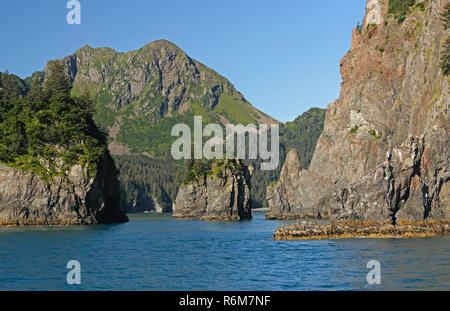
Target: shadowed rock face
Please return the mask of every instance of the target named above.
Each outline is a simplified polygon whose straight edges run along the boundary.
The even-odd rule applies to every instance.
[[[223,166],[219,168],[219,174],[214,174],[200,180],[197,180],[190,184],[182,185],[179,190],[173,210],[173,217],[178,218],[196,218],[211,221],[230,221],[246,219],[251,219],[251,213],[250,184],[251,175],[250,171],[247,167],[243,173],[237,173],[227,167]]]
[[[372,0],[368,6],[371,23],[366,23],[362,33],[354,29],[351,49],[341,62],[342,85],[339,99],[328,106],[324,130],[319,140],[309,169],[302,172],[296,168],[295,154],[288,155],[279,183],[268,188],[268,198],[270,206],[269,218],[298,218],[311,216],[330,217],[334,219],[361,220],[419,220],[427,218],[450,218],[450,171],[449,82],[438,67],[442,46],[450,32],[444,28],[440,15],[447,1],[432,0],[425,3],[425,10],[414,9],[400,25],[388,12],[388,0],[379,0],[376,5]],[[370,13],[375,7],[377,17]]]
[[[53,225],[68,224],[90,224],[124,222],[128,220],[120,200],[119,184],[114,163],[109,155],[105,155],[98,166],[97,174],[93,178],[89,178],[85,169],[78,165],[73,166],[69,171],[67,178],[57,177],[48,183],[37,177],[0,164],[0,225],[11,225],[18,224],[22,225],[43,224]]]

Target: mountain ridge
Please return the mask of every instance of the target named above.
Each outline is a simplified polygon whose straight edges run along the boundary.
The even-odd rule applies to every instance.
[[[206,123],[214,122],[224,125],[230,123],[278,123],[278,121],[252,106],[240,92],[236,90],[232,83],[215,71],[196,60],[191,58],[180,48],[172,42],[162,39],[147,44],[139,49],[126,52],[118,52],[108,47],[94,48],[87,45],[62,59],[73,84],[72,94],[77,95],[87,91],[96,102],[97,113],[93,116],[96,123],[112,137],[112,154],[144,154],[152,156],[161,156],[169,151],[171,143],[174,139],[162,131],[167,132],[168,125],[187,122],[185,115],[201,115]],[[155,130],[159,135],[151,135]],[[164,141],[158,138],[164,135]],[[167,121],[159,124],[163,119]],[[156,139],[147,139],[152,136]]]

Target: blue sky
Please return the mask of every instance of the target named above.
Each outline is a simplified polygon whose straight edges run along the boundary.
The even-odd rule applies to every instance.
[[[290,121],[311,107],[325,107],[339,96],[341,78],[339,72],[339,60],[346,54],[350,47],[352,29],[364,16],[365,0],[320,1],[292,0],[269,1],[263,0],[228,0],[224,1],[212,0],[126,0],[81,0],[81,25],[70,25],[66,23],[66,0],[9,0],[0,2],[0,72],[5,70],[23,77],[43,68],[47,60],[61,58],[88,44],[93,47],[107,46],[119,51],[136,50],[149,42],[159,39],[167,39],[186,51],[188,55],[210,67],[230,80],[243,95],[256,107],[281,121]]]

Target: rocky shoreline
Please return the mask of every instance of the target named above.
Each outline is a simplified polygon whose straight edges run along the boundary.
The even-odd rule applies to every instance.
[[[278,228],[274,233],[274,239],[279,240],[312,240],[335,239],[366,238],[422,238],[446,235],[450,234],[450,218],[443,220],[413,221],[400,221],[395,225],[389,222],[354,221],[352,222],[334,222],[324,225],[304,221],[289,225],[285,225]]]
[[[265,216],[265,220],[279,220],[286,221],[304,219],[317,219],[318,217],[318,215],[297,214],[286,214],[282,215],[272,214],[270,210],[269,211]]]
[[[5,227],[17,227],[40,226],[64,226],[83,225],[87,225],[98,224],[94,220],[84,219],[71,219],[53,218],[51,219],[0,219],[0,228]]]
[[[220,216],[199,216],[195,214],[189,215],[178,215],[174,214],[173,217],[175,219],[192,219],[190,220],[198,219],[203,221],[212,222],[220,222],[241,221],[253,219],[251,215],[246,215],[238,216],[240,215]]]

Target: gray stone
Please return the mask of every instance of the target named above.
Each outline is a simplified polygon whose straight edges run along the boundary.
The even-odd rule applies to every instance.
[[[181,185],[173,209],[173,217],[178,218],[196,218],[211,221],[232,221],[252,218],[251,211],[250,184],[251,174],[248,168],[241,174],[235,172],[224,165],[218,168],[218,174],[211,174],[204,178],[200,178],[192,183],[185,185]]]
[[[0,164],[0,223],[6,223],[10,224],[16,221],[22,224],[89,224],[123,222],[128,220],[120,199],[119,184],[114,163],[109,155],[105,155],[100,162],[96,175],[89,179],[86,169],[76,164],[69,169],[67,177],[55,177],[50,182],[46,182],[37,176]]]

